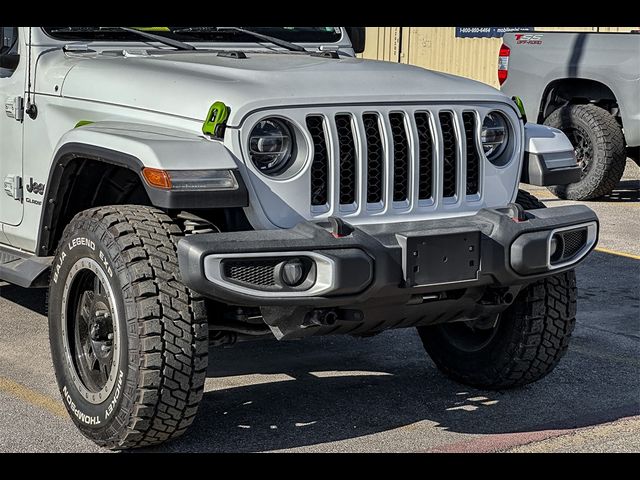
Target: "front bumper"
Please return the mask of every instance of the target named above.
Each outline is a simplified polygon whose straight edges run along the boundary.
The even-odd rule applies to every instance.
[[[191,235],[180,240],[178,247],[179,264],[183,280],[188,287],[205,296],[232,305],[271,307],[295,307],[332,308],[358,305],[370,308],[376,305],[410,305],[418,299],[437,297],[438,292],[472,290],[477,292],[492,288],[514,287],[573,268],[596,246],[599,220],[593,211],[582,205],[567,206],[527,211],[524,220],[516,220],[511,209],[484,209],[471,216],[434,220],[353,227],[351,234],[337,238],[326,225],[304,222],[291,229]],[[282,280],[283,264],[292,259],[297,261],[303,279],[298,286],[290,287]]]

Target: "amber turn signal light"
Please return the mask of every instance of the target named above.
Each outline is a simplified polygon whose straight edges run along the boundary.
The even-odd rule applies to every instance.
[[[164,170],[146,167],[142,170],[143,176],[148,184],[153,187],[164,189],[171,189],[172,186],[171,179],[168,173]]]

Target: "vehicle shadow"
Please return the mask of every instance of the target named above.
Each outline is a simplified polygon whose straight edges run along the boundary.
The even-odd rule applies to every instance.
[[[611,194],[596,199],[584,201],[585,204],[594,203],[625,203],[629,202],[634,203],[640,201],[640,180],[621,180]],[[567,201],[557,198],[548,198],[544,197],[544,203],[553,202],[562,202]]]
[[[41,315],[46,315],[46,289],[42,288],[34,289],[27,289],[10,284],[0,282],[0,297],[30,310]]]
[[[446,430],[459,433],[478,434],[507,433],[584,426],[611,421],[640,412],[640,406],[630,399],[631,392],[638,391],[638,366],[619,369],[617,365],[586,357],[575,351],[569,353],[574,362],[562,364],[554,374],[534,385],[507,392],[490,392],[467,388],[449,380],[440,374],[426,357],[418,364],[410,360],[403,368],[389,366],[377,352],[376,342],[367,341],[363,354],[356,358],[347,353],[350,346],[346,338],[331,343],[315,340],[285,347],[262,344],[256,351],[216,352],[212,353],[211,377],[218,379],[226,375],[272,375],[278,378],[260,384],[236,386],[207,392],[196,421],[185,438],[152,450],[230,452],[249,452],[303,447],[387,432],[421,422],[429,423],[424,428],[431,431]],[[303,356],[325,356],[310,369],[304,361],[297,367],[268,368],[276,356],[294,364]],[[397,345],[411,346],[406,351],[421,357],[412,332],[406,331],[389,335]],[[620,392],[607,390],[608,379],[614,373],[626,400],[619,404],[610,400]],[[588,369],[598,382],[584,382],[584,377],[571,369]]]
[[[617,186],[610,195],[603,198],[602,201],[613,202],[636,202],[640,201],[640,180],[622,180]]]

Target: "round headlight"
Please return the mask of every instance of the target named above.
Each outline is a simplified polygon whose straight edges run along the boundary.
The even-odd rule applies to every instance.
[[[494,112],[487,114],[482,125],[481,138],[484,153],[488,160],[493,161],[499,159],[506,149],[509,141],[509,133],[508,120],[500,113]]]
[[[291,163],[293,157],[294,143],[294,138],[290,127],[285,121],[278,118],[267,118],[258,122],[252,130],[249,139],[249,151],[250,157],[255,166],[263,173],[270,175],[275,175],[285,170]]]

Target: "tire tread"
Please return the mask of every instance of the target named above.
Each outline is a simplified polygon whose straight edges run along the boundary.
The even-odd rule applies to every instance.
[[[583,105],[569,105],[556,110],[545,120],[543,124],[562,129],[567,121],[573,123],[577,119],[587,124],[595,136],[597,144],[593,145],[595,158],[590,172],[579,182],[566,186],[553,186],[548,188],[552,193],[562,199],[575,200],[589,200],[602,197],[611,193],[615,188],[622,177],[626,166],[626,144],[622,130],[615,118],[607,111],[595,105],[585,104]]]
[[[476,363],[467,361],[445,344],[442,336],[438,334],[437,327],[420,327],[418,330],[425,348],[438,368],[448,376],[462,383],[476,387],[496,390],[518,387],[534,382],[548,375],[556,366],[567,350],[570,338],[575,325],[575,319],[577,308],[577,294],[576,279],[574,269],[563,273],[541,279],[528,285],[521,290],[504,321],[515,322],[506,332],[506,343],[490,359],[485,357]],[[526,210],[545,208],[544,204],[533,195],[523,190],[519,190],[516,202]]]
[[[114,449],[123,449],[155,445],[181,436],[197,415],[197,407],[202,397],[207,366],[208,330],[204,300],[181,283],[176,247],[182,233],[169,216],[159,209],[134,204],[93,208],[79,213],[66,228],[62,242],[84,225],[97,221],[115,241],[108,248],[114,256],[120,255],[127,272],[116,272],[123,281],[123,292],[128,292],[133,298],[135,312],[125,312],[130,329],[132,318],[137,324],[137,337],[139,341],[139,370],[134,403],[127,425],[108,436],[92,436],[99,445]]]

